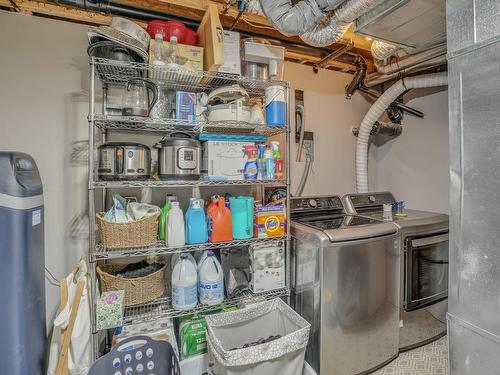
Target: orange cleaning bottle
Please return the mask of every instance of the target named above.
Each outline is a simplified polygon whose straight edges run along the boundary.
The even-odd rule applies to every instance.
[[[230,241],[233,239],[232,234],[232,218],[230,209],[226,207],[224,198],[219,196],[214,196],[207,209],[209,242],[219,242]]]

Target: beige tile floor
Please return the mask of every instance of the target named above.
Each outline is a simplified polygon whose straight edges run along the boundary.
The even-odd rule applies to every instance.
[[[402,353],[392,362],[383,368],[373,373],[375,375],[448,375],[448,354],[447,337],[445,336],[438,340],[419,348],[406,352]]]

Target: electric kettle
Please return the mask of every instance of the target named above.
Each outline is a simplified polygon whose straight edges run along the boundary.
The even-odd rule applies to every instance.
[[[148,80],[141,78],[135,78],[129,80],[126,85],[126,88],[123,95],[123,101],[122,114],[125,116],[131,116],[148,117],[151,110],[157,102],[158,96],[158,86],[154,83]]]
[[[229,198],[232,221],[232,227],[233,237],[235,240],[239,240],[248,239],[253,237],[254,219],[254,197],[241,196],[236,198],[235,197]]]

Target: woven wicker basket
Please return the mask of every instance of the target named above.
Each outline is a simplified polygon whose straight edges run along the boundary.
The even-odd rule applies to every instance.
[[[111,223],[103,220],[104,213],[97,213],[96,216],[97,223],[100,231],[102,245],[107,248],[113,249],[122,248],[131,248],[151,246],[157,242],[158,230],[158,219],[159,215],[148,217],[129,223]]]
[[[97,266],[96,270],[99,276],[101,289],[102,292],[108,291],[125,290],[125,305],[130,306],[150,302],[163,296],[165,292],[165,280],[166,264],[159,270],[149,275],[142,277],[130,279],[114,276],[127,265],[117,264],[106,264],[108,265]]]

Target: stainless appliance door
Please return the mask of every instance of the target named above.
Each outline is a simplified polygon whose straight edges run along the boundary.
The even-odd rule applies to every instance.
[[[320,374],[350,375],[368,372],[383,365],[398,356],[399,346],[400,246],[399,237],[392,235],[369,239],[339,243],[323,249],[320,254],[321,260],[320,275],[322,288],[321,293]]]
[[[449,236],[447,232],[439,235],[414,237],[406,237],[405,242],[405,282],[404,307],[406,311],[410,311],[433,304],[448,297],[448,272]]]

